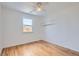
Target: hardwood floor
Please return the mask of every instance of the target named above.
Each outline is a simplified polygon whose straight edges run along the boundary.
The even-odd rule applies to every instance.
[[[32,43],[23,44],[15,46],[4,48],[3,49],[1,55],[4,56],[79,56],[79,52],[74,51],[60,46],[53,44],[47,42],[42,40],[38,40],[40,41],[30,42]]]

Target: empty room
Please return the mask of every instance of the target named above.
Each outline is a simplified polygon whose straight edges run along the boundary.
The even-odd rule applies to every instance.
[[[79,56],[79,2],[0,2],[0,56]]]

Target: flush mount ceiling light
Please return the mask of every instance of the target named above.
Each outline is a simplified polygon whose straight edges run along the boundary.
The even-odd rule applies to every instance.
[[[32,9],[30,12],[31,13],[41,14],[42,13],[46,10],[46,6],[48,2],[35,2],[34,4],[33,2]]]
[[[43,11],[43,4],[41,2],[37,2],[36,5],[36,11]]]

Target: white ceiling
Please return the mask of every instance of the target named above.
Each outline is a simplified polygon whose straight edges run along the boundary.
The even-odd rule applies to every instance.
[[[36,3],[37,2],[0,2],[0,4],[1,4],[6,7],[14,9],[22,12],[31,14],[36,15],[41,15],[42,16],[43,14],[44,16],[47,11],[51,11],[52,9],[52,13],[59,12],[61,12],[59,11],[69,7],[75,6],[79,6],[79,3],[77,2],[78,3],[74,2],[50,2],[46,3],[48,2],[43,2],[44,5],[46,10],[42,12],[39,12],[33,11],[34,7]],[[34,12],[31,12],[32,11]]]

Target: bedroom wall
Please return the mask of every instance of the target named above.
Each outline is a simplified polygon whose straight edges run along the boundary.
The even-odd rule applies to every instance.
[[[0,3],[0,52],[1,54],[1,50],[3,47],[3,26],[2,21],[3,23],[2,16],[2,7]]]
[[[41,29],[40,22],[41,24],[40,20],[42,20],[42,17],[32,15],[23,13],[24,12],[20,12],[9,8],[3,7],[3,11],[4,23],[4,40],[3,45],[4,43],[4,47],[16,45],[21,44],[27,43],[33,41],[40,40],[41,38],[41,30],[40,32]],[[23,33],[22,30],[22,21],[23,17],[29,18],[33,20],[33,32],[29,33]]]
[[[2,47],[2,22],[1,24],[2,20],[1,17],[1,10],[2,12],[1,8],[1,4],[0,7],[0,50]]]
[[[0,53],[1,51],[1,43],[2,39],[1,36],[2,38],[1,33],[1,26],[2,28],[1,24],[2,26],[1,21],[1,4],[0,6]]]
[[[64,9],[58,12],[54,13],[52,13],[52,11],[53,9],[48,8],[51,10],[47,12],[47,16],[45,18],[45,23],[52,23],[52,25],[48,26],[45,27],[45,35],[46,33],[45,40],[46,40],[52,43],[58,44],[58,45],[69,48],[74,50],[79,51],[79,5],[75,5],[77,6],[72,6]]]
[[[1,35],[1,24],[2,26],[1,21],[1,5],[0,7],[0,48],[1,46],[1,38],[2,40]]]

